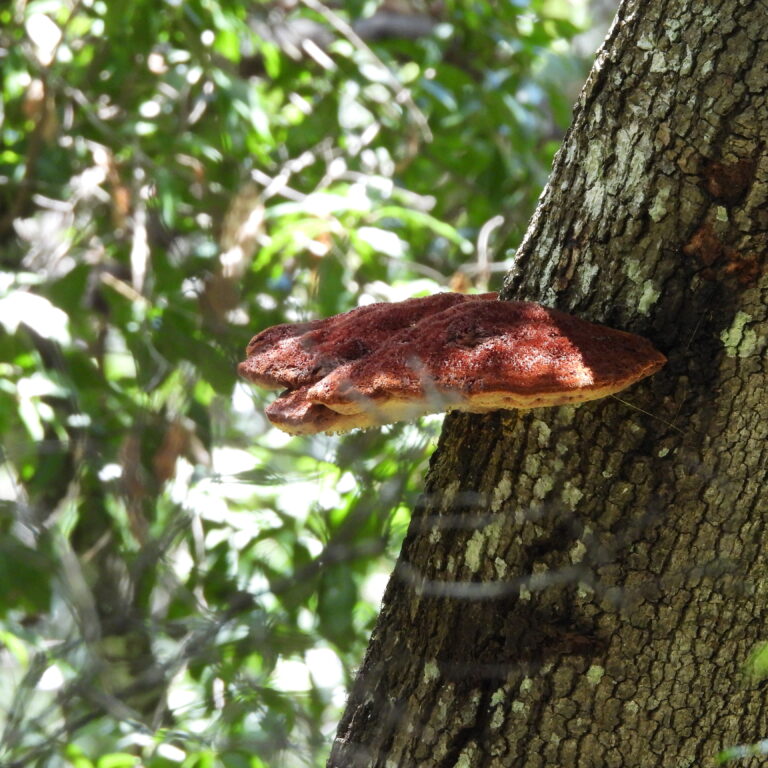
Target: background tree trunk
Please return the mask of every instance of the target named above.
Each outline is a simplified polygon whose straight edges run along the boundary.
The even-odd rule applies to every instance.
[[[368,650],[327,764],[336,768],[364,766],[710,766],[719,749],[768,736],[766,689],[745,671],[751,654],[767,637],[765,521],[768,456],[767,294],[768,210],[768,4],[759,1],[690,3],[686,0],[634,0],[623,4],[576,107],[575,118],[506,286],[504,298],[531,299],[647,336],[670,358],[662,372],[623,396],[578,407],[448,418]]]

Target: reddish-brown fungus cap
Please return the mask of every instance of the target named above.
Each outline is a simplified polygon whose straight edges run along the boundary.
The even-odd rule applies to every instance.
[[[378,425],[375,415],[367,412],[345,415],[320,404],[312,402],[306,397],[309,386],[294,390],[288,390],[283,393],[264,410],[271,423],[280,429],[291,434],[315,434],[321,432],[333,433],[344,432],[357,428]]]
[[[533,303],[472,300],[457,294],[438,294],[453,299],[421,300],[372,306],[304,326],[278,326],[258,334],[248,347],[249,359],[239,367],[241,373],[257,383],[280,384],[289,388],[266,411],[273,424],[291,433],[335,432],[413,418],[424,413],[455,409],[478,412],[509,408],[527,408],[582,402],[615,393],[658,370],[667,359],[642,337],[601,326]],[[493,298],[487,294],[473,299]]]
[[[496,294],[468,295],[448,292],[394,303],[378,303],[361,307],[339,315],[307,323],[285,324],[271,327],[253,337],[246,349],[247,359],[238,366],[240,375],[263,387],[295,389],[317,381],[341,365],[370,355],[394,334],[420,322],[426,317],[467,301],[496,299]]]
[[[426,412],[454,408],[476,412],[508,408],[527,408],[582,402],[615,393],[658,370],[666,360],[648,341],[636,335],[615,330],[534,303],[501,301],[459,305],[427,318],[417,325],[399,333],[379,348],[378,354],[341,366],[309,388],[307,395],[310,400],[346,414],[377,408],[394,412],[421,401]]]

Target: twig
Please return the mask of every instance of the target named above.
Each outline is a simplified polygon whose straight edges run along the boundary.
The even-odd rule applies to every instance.
[[[477,248],[477,259],[478,281],[482,290],[487,290],[490,277],[490,265],[491,261],[489,245],[490,237],[493,232],[504,223],[504,217],[500,215],[496,215],[487,221],[481,228],[478,235]]]
[[[424,141],[431,143],[433,136],[426,117],[422,111],[415,102],[409,89],[404,86],[394,73],[355,31],[352,27],[324,4],[318,0],[300,0],[306,7],[318,13],[325,18],[332,27],[360,50],[364,51],[387,75],[387,81],[394,93],[398,103],[407,105],[413,120],[419,128]]]

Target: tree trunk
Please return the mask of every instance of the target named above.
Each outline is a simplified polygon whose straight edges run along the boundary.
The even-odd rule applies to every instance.
[[[624,2],[576,107],[575,117],[505,288],[504,297],[534,300],[649,337],[670,359],[663,371],[623,395],[576,407],[449,416],[367,652],[327,763],[334,768],[384,767],[575,766],[705,766],[725,747],[768,737],[768,692],[750,670],[750,656],[768,636],[765,530],[768,508],[768,364],[766,360],[768,272],[768,4],[759,0],[634,0]]]

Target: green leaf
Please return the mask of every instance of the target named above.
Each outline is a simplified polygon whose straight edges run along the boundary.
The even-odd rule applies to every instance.
[[[141,759],[135,755],[127,753],[118,753],[116,752],[103,755],[97,761],[96,768],[132,768],[139,765]]]
[[[25,644],[21,639],[9,631],[4,630],[0,630],[0,642],[15,658],[22,668],[27,668],[29,661],[29,653]]]

